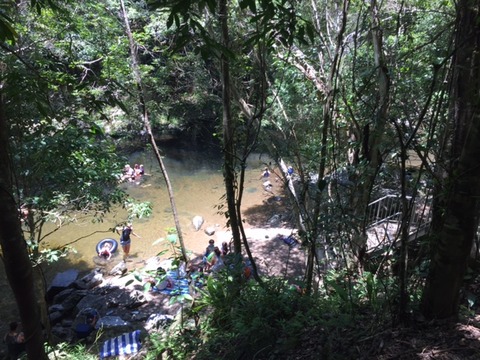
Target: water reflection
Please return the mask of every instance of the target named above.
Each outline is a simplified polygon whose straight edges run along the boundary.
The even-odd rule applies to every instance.
[[[218,207],[225,203],[222,199],[225,193],[221,166],[222,162],[221,156],[208,157],[196,151],[170,149],[163,158],[174,192],[175,201],[187,249],[199,254],[204,250],[209,238],[202,230],[196,232],[190,222],[195,215],[201,215],[205,220],[203,228],[217,225],[220,230],[225,228],[225,216],[219,212]],[[166,229],[175,226],[167,189],[157,161],[151,152],[141,152],[130,155],[129,165],[141,164],[145,166],[146,174],[140,183],[125,183],[121,185],[132,197],[141,201],[150,201],[154,209],[151,218],[133,220],[134,231],[143,238],[132,237],[131,254],[133,261],[146,259],[157,254],[166,248],[165,243],[156,243],[158,239],[166,236]],[[108,214],[101,223],[92,223],[90,218],[80,219],[75,223],[61,228],[46,240],[48,246],[61,246],[70,244],[77,250],[76,254],[69,255],[68,260],[72,265],[76,264],[88,267],[94,267],[95,245],[103,238],[111,237],[118,240],[118,235],[113,232],[114,226],[127,220],[127,212],[118,206]],[[247,165],[247,170],[243,206],[244,210],[255,204],[261,204],[265,196],[262,190],[260,177],[266,158],[256,155],[251,157]]]

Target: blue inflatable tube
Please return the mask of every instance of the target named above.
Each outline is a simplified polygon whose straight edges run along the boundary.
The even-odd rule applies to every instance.
[[[111,253],[113,253],[117,250],[118,246],[118,242],[114,239],[110,238],[106,238],[102,240],[96,245],[96,251],[98,254],[105,243],[110,243],[111,245],[111,250],[110,248]]]

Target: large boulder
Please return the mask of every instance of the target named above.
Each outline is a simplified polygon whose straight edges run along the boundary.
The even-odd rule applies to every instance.
[[[73,288],[69,288],[64,290],[54,296],[53,299],[53,304],[60,304],[73,293],[78,290]]]
[[[129,299],[127,305],[126,303],[126,308],[129,309],[135,309],[141,306],[147,302],[147,300],[143,292],[137,291],[139,290],[133,290],[129,295]]]
[[[125,261],[122,261],[114,267],[113,268],[110,272],[109,275],[116,276],[120,276],[126,273],[128,269],[127,268]]]
[[[68,288],[73,287],[77,278],[79,274],[79,271],[75,269],[69,269],[69,270],[59,273],[56,275],[47,291],[47,301],[51,301],[55,295]]]
[[[192,223],[195,230],[195,231],[199,231],[201,228],[204,222],[204,220],[202,216],[198,216],[198,215],[192,219]]]
[[[81,312],[82,310],[87,308],[91,308],[95,309],[101,313],[103,313],[106,311],[107,307],[105,296],[104,296],[97,294],[89,293],[79,301],[76,306],[77,313]]]
[[[130,329],[131,324],[120,317],[118,316],[103,316],[97,321],[96,328],[111,329],[119,329],[118,331],[120,332],[125,331]]]
[[[75,284],[78,288],[83,289],[91,289],[97,286],[103,282],[103,274],[99,271],[96,269],[91,272],[82,278],[76,281]]]
[[[156,331],[161,329],[165,329],[167,327],[174,321],[174,317],[172,315],[162,314],[151,314],[147,320],[145,325],[145,329],[148,331]]]
[[[76,290],[72,292],[61,302],[61,304],[64,309],[64,313],[69,312],[74,309],[79,302],[81,300],[87,295],[87,291],[83,290]]]

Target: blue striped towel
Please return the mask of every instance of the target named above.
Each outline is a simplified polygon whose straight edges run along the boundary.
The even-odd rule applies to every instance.
[[[291,235],[287,237],[282,235],[280,235],[280,237],[283,241],[283,242],[291,247],[297,245],[297,240]]]
[[[156,290],[163,294],[171,295],[172,296],[176,296],[184,294],[189,294],[189,292],[188,279],[184,278],[180,278],[177,271],[175,271],[169,270],[171,271],[167,271],[166,276],[174,281],[174,286],[171,288],[167,288],[160,290]]]
[[[136,353],[140,350],[141,346],[140,337],[140,329],[132,332],[123,334],[115,338],[105,341],[100,351],[100,358],[102,359],[108,357],[115,356],[132,354]]]

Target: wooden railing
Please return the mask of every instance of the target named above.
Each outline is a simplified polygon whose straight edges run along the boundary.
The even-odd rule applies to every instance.
[[[371,246],[378,248],[391,244],[397,236],[399,231],[403,216],[402,200],[399,195],[387,195],[368,204],[367,219],[367,232],[373,235],[376,239],[373,240]],[[409,221],[409,240],[412,240],[428,233],[431,221],[431,198],[419,198],[415,199],[413,205],[411,196],[406,198],[412,207],[411,214]],[[369,248],[369,251],[374,250]]]

